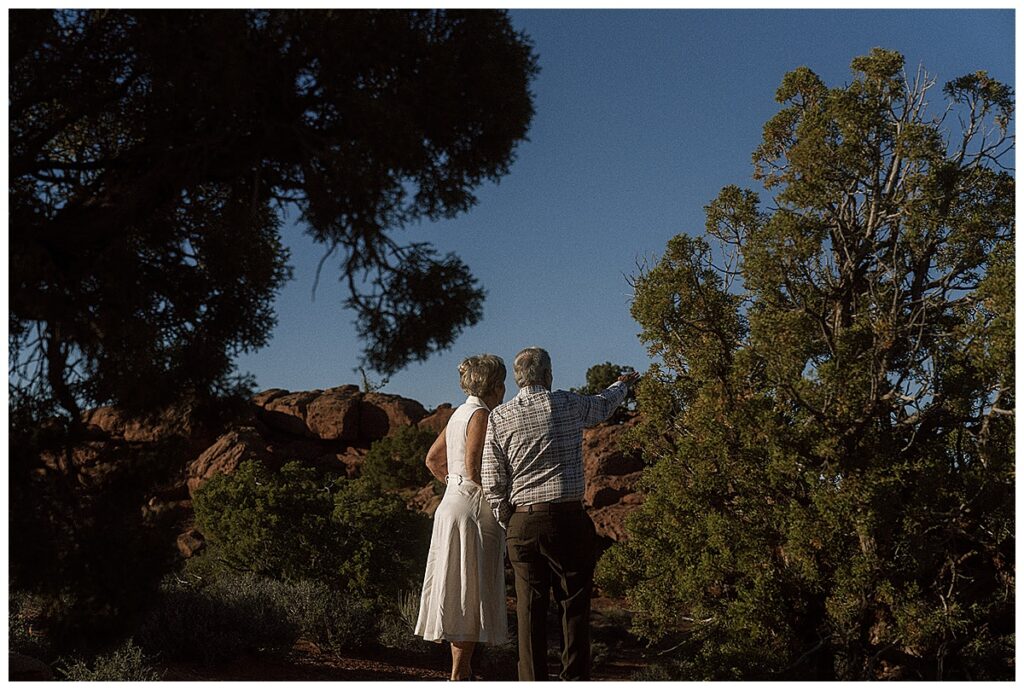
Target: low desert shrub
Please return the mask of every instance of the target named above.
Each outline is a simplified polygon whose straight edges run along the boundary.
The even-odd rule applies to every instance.
[[[430,539],[431,522],[426,516],[408,509],[399,497],[389,494],[381,494],[371,485],[361,480],[343,482],[333,496],[334,506],[331,516],[334,537],[331,544],[334,569],[329,582],[349,591],[367,597],[391,597],[421,585]]]
[[[140,640],[147,651],[168,659],[189,659],[208,664],[234,658],[247,651],[289,649],[300,636],[330,652],[368,648],[376,644],[382,624],[382,604],[316,580],[280,581],[248,574],[219,570],[210,564],[218,557],[214,549],[189,561],[181,573],[167,577],[162,586],[160,599],[143,624]]]
[[[282,583],[248,574],[239,574],[233,577],[223,577],[203,586],[172,576],[165,579],[161,587],[158,603],[144,620],[139,633],[139,642],[148,652],[160,654],[161,658],[195,660],[205,663],[214,663],[234,658],[246,651],[289,648],[298,635],[298,627],[290,616],[286,603],[286,586]]]
[[[67,681],[157,681],[162,680],[161,674],[152,666],[150,658],[130,638],[110,654],[99,655],[90,663],[78,659],[67,661],[61,660],[56,667],[56,674],[59,679]]]
[[[377,641],[385,647],[423,655],[433,655],[441,648],[447,646],[425,641],[414,633],[419,611],[420,595],[419,590],[411,590],[385,601],[382,607],[381,623]],[[440,650],[446,653],[446,649]]]
[[[195,493],[194,501],[197,523],[218,555],[195,567],[212,571],[235,570],[281,580],[319,580],[336,588],[368,599],[391,595],[420,583],[429,543],[429,519],[408,509],[399,497],[383,492],[369,480],[323,479],[313,470],[295,462],[286,464],[279,472],[273,472],[255,460],[242,463],[234,474],[213,477]]]
[[[288,617],[303,637],[314,642],[323,649],[335,653],[343,650],[367,648],[373,645],[377,638],[380,625],[379,606],[372,601],[346,592],[340,592],[324,583],[312,580],[303,580],[290,583],[282,583],[280,588],[282,605],[287,612]]]
[[[591,645],[591,662],[593,667],[597,667],[602,665],[608,661],[611,657],[611,650],[608,644],[598,641],[594,641]]]
[[[50,657],[51,649],[48,637],[44,634],[39,625],[40,617],[43,613],[45,604],[40,596],[21,591],[9,591],[9,650],[42,660]]]
[[[432,476],[424,462],[428,451],[436,437],[434,433],[412,426],[405,426],[398,429],[392,434],[373,443],[361,467],[361,477],[373,485],[384,490],[393,490],[412,487],[421,487],[431,482]]]
[[[332,528],[330,517],[333,506],[330,487],[324,487],[315,470],[296,462],[287,463],[276,473],[257,460],[244,461],[231,475],[217,475],[205,483],[193,496],[197,524],[206,538],[219,547],[221,560],[230,567],[274,578],[299,578],[324,573],[324,554],[331,554]]]

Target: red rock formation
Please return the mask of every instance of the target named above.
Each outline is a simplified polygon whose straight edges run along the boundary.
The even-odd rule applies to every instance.
[[[642,499],[636,488],[643,469],[643,461],[639,451],[624,449],[622,445],[623,434],[637,424],[637,416],[633,415],[621,423],[607,423],[585,430],[583,442],[585,491],[584,503],[599,535],[617,541],[623,540],[626,536],[624,520],[636,508]]]
[[[87,427],[100,431],[111,440],[130,442],[151,443],[161,441],[175,436],[188,438],[196,435],[197,430],[194,425],[192,416],[187,407],[171,408],[151,418],[134,417],[112,407],[101,407],[83,413],[82,418]]]
[[[308,391],[302,392],[276,394],[267,398],[258,411],[258,418],[271,427],[292,435],[312,437],[317,436],[307,427],[306,418],[308,405],[320,395],[321,391]]]
[[[370,441],[378,440],[388,435],[399,427],[404,426],[414,425],[428,415],[426,411],[421,404],[414,400],[397,396],[374,393],[363,394],[360,416],[360,437]]]
[[[254,427],[243,427],[220,436],[214,444],[187,466],[187,482],[188,488],[191,494],[207,480],[217,474],[230,474],[244,461],[250,459],[267,460],[271,458],[266,442]]]
[[[370,444],[402,426],[415,425],[433,432],[441,432],[455,409],[446,404],[429,413],[416,401],[382,393],[361,393],[356,386],[342,386],[321,391],[293,392],[277,389],[262,392],[253,398],[258,417],[268,428],[246,427],[226,434],[188,466],[188,485],[191,492],[217,472],[231,473],[245,458],[256,457],[276,467],[293,459],[324,469],[343,469],[348,477],[356,477]],[[636,487],[644,465],[640,453],[622,448],[622,434],[636,424],[635,414],[622,423],[607,423],[585,430],[583,442],[585,486],[584,502],[600,536],[614,540],[625,539],[624,519],[642,502]],[[431,516],[440,500],[428,485],[406,497],[409,506]]]
[[[433,412],[420,420],[417,424],[419,428],[438,433],[445,428],[450,418],[454,412],[454,407],[450,404],[446,403],[441,405]]]
[[[202,550],[205,546],[205,541],[202,534],[197,530],[193,528],[177,536],[177,546],[180,552],[184,557],[189,558]]]
[[[362,431],[362,419],[364,403],[356,386],[344,386],[339,388],[328,389],[310,401],[306,409],[306,426],[313,435],[321,440],[355,442],[365,435]]]
[[[323,441],[338,441],[353,445],[365,445],[386,436],[398,427],[415,424],[427,415],[426,409],[416,401],[398,396],[378,393],[363,393],[353,384],[328,389],[293,393],[279,389],[262,392],[252,399],[258,410],[258,418],[273,429],[294,436],[302,436]]]

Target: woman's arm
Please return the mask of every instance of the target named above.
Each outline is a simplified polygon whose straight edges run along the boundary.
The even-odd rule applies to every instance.
[[[447,472],[446,427],[441,429],[440,433],[433,443],[427,454],[425,463],[432,475],[444,483]]]
[[[485,410],[481,409],[474,412],[467,427],[466,454],[465,462],[467,470],[468,479],[479,484],[483,450],[487,427],[488,414]]]

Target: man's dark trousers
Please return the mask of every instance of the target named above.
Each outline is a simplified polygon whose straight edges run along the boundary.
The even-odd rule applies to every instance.
[[[507,534],[507,543],[509,558],[515,573],[517,604],[519,654],[519,681],[547,680],[547,647],[546,622],[549,597],[552,589],[561,609],[563,641],[561,680],[589,680],[591,663],[589,614],[596,550],[596,535],[593,523],[580,504],[578,510],[563,512],[516,512],[510,517]]]

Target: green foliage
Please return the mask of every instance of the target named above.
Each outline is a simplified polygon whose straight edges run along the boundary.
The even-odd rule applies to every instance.
[[[807,67],[787,74],[776,96],[784,108],[765,125],[763,142],[754,155],[755,175],[773,195],[771,210],[762,210],[756,193],[729,186],[707,207],[706,237],[677,236],[658,263],[636,276],[632,311],[651,354],[660,359],[637,388],[643,420],[634,433],[649,463],[642,480],[646,501],[627,521],[630,539],[606,551],[596,573],[599,586],[629,597],[636,632],[650,640],[673,642],[672,677],[692,679],[1006,679],[1014,676],[1013,343],[1014,179],[996,164],[1013,147],[1006,128],[1013,109],[1008,88],[979,73],[950,82],[945,90],[966,129],[948,134],[923,110],[931,80],[904,81],[902,55],[878,49],[853,61],[853,82],[830,89]]]
[[[630,681],[651,681],[662,682],[666,681],[679,680],[681,677],[670,668],[664,664],[658,664],[656,663],[645,666],[631,675]]]
[[[46,601],[25,591],[9,590],[9,628],[8,645],[10,650],[39,659],[49,659],[51,651],[49,641],[40,629]]]
[[[370,647],[377,641],[378,631],[381,626],[378,602],[344,591],[340,591],[329,584],[313,580],[302,580],[278,585],[283,597],[283,604],[291,621],[305,638],[313,641],[323,649],[333,653]]]
[[[215,546],[219,557],[227,567],[268,577],[288,579],[318,579],[340,589],[369,595],[397,590],[416,582],[421,577],[430,525],[424,517],[407,509],[399,497],[381,494],[364,480],[319,479],[315,471],[294,461],[274,473],[257,461],[246,461],[231,475],[218,475],[199,488],[194,497],[197,525]]]
[[[375,642],[378,614],[374,602],[336,589],[325,583],[312,580],[279,581],[251,574],[211,569],[202,580],[190,572],[169,576],[162,585],[155,605],[150,608],[139,635],[140,642],[147,651],[164,659],[197,661],[212,664],[232,659],[245,652],[255,652],[268,649],[288,650],[300,635],[331,652],[363,648]]]
[[[109,654],[96,657],[91,664],[78,660],[60,663],[56,669],[58,678],[67,681],[157,681],[162,680],[161,674],[153,668],[150,661],[132,639],[128,639],[123,645]]]
[[[364,460],[360,470],[360,478],[374,486],[384,490],[391,490],[423,486],[431,482],[432,476],[425,464],[427,452],[435,439],[435,434],[413,426],[402,426],[390,435],[374,442]]]
[[[389,595],[421,585],[430,535],[431,522],[422,514],[409,510],[398,496],[381,495],[371,486],[360,480],[346,482],[335,495],[332,519],[336,535],[332,547],[335,551],[337,577],[335,585],[358,593],[381,593]]]
[[[538,70],[532,47],[503,11],[260,10],[145,12],[130,10],[22,10],[10,15],[11,361],[20,364],[12,387],[18,398],[52,400],[75,418],[80,402],[152,409],[187,391],[214,393],[236,386],[232,362],[236,353],[265,345],[274,324],[273,295],[289,275],[278,229],[287,208],[297,208],[310,236],[333,254],[339,249],[341,273],[370,365],[386,374],[449,346],[461,329],[480,320],[483,294],[461,260],[422,243],[400,244],[391,234],[409,222],[455,216],[476,204],[475,187],[506,174],[534,113],[529,84]]]
[[[232,475],[218,475],[202,486],[193,499],[197,523],[204,534],[219,546],[224,557],[234,568],[276,578],[298,578],[320,571],[329,555],[332,528],[330,519],[333,503],[330,487],[318,479],[316,471],[297,462],[288,463],[276,474],[257,461],[248,461],[240,465]]]

